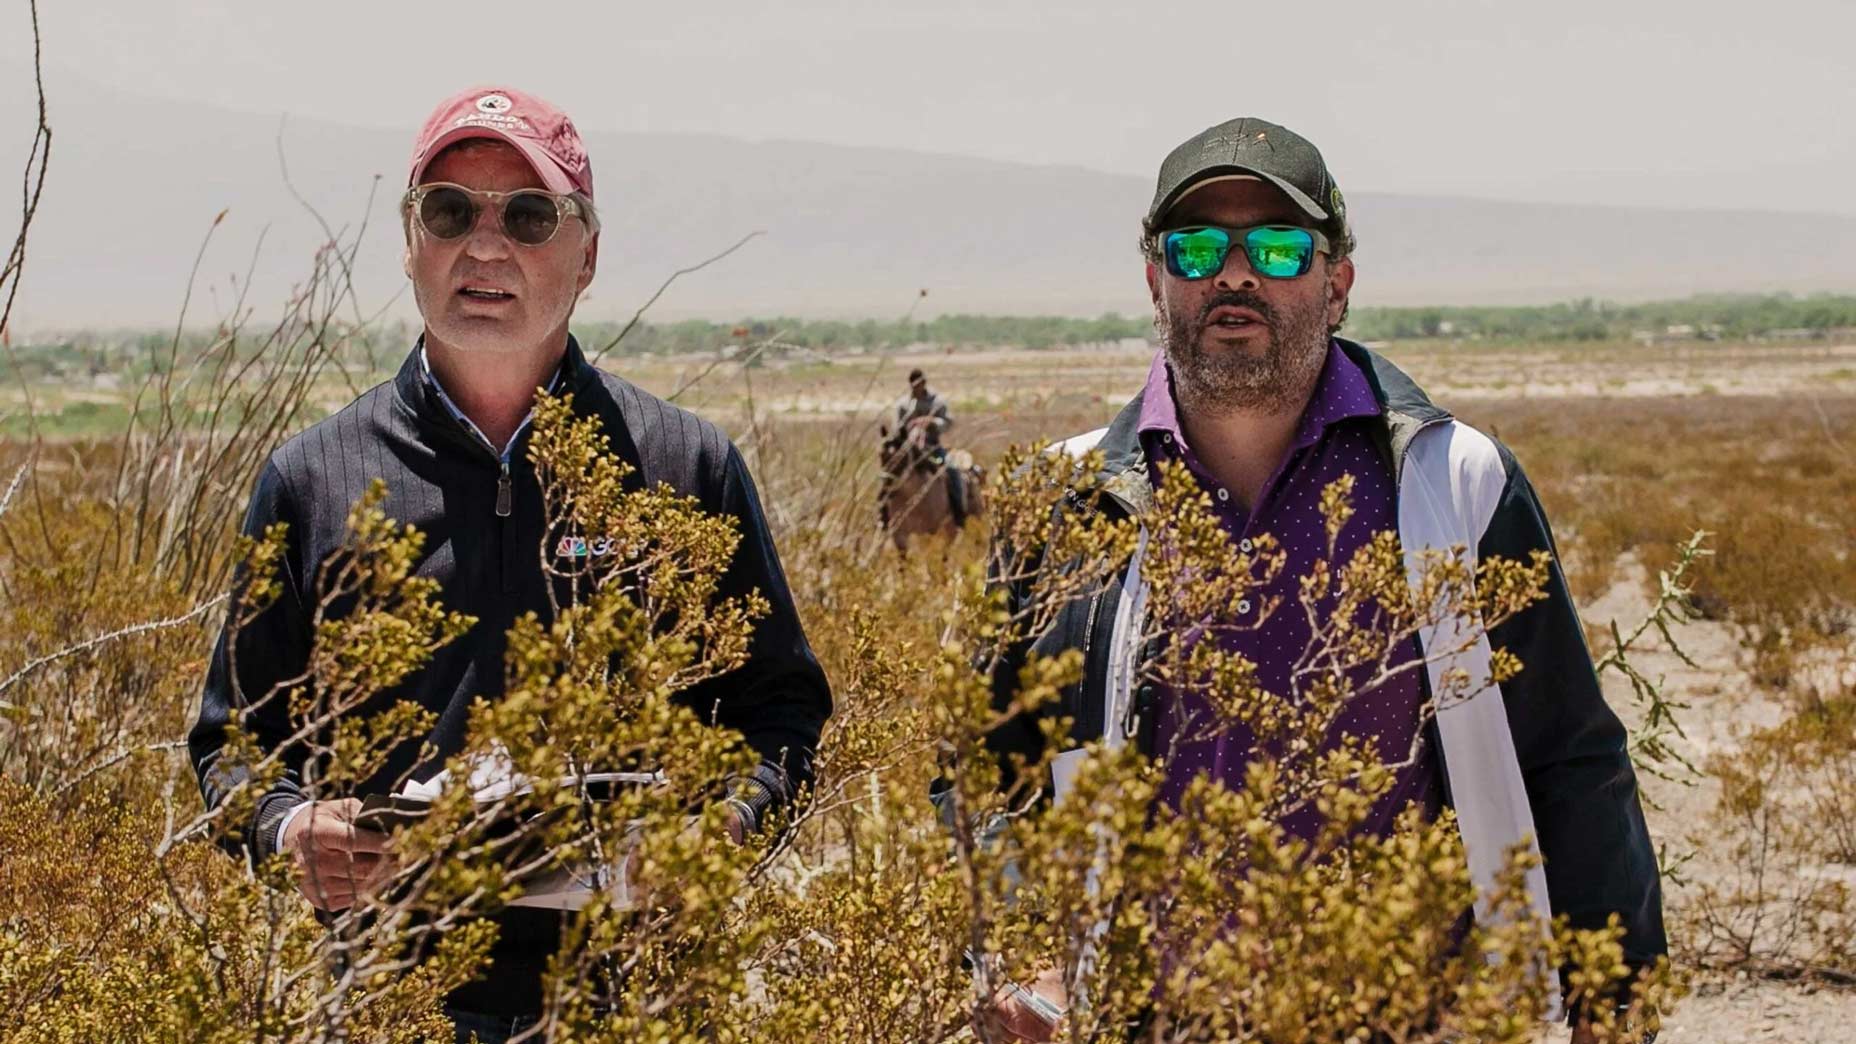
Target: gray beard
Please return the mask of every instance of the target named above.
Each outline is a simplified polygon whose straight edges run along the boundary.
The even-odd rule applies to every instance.
[[[1226,294],[1213,298],[1194,317],[1170,313],[1157,317],[1157,329],[1171,369],[1180,403],[1193,412],[1220,414],[1244,412],[1268,414],[1300,412],[1320,375],[1325,360],[1329,337],[1324,309],[1318,307],[1299,313],[1270,308],[1258,298],[1244,294]],[[1210,311],[1227,304],[1250,308],[1262,315],[1269,333],[1261,356],[1236,349],[1207,351],[1203,343]]]

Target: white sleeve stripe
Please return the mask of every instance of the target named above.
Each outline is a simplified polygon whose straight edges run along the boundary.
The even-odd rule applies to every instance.
[[[1500,687],[1491,683],[1461,701],[1437,710],[1436,721],[1445,770],[1477,893],[1486,896],[1494,889],[1510,848],[1524,841],[1538,860],[1536,829]],[[1425,428],[1412,441],[1399,479],[1398,527],[1414,594],[1420,591],[1424,552],[1463,548],[1471,566],[1508,482],[1496,442],[1467,425],[1452,420]],[[1485,633],[1466,643],[1465,621],[1447,620],[1420,635],[1426,654],[1426,670],[1433,693],[1444,691],[1448,675],[1459,670],[1472,679],[1488,679],[1493,651]],[[1532,910],[1545,923],[1552,917],[1544,870],[1538,863],[1525,875]],[[1549,1019],[1557,1019],[1560,1005],[1557,984],[1548,982]],[[1436,651],[1467,646],[1462,652],[1441,657]],[[1552,977],[1542,956],[1541,976]]]
[[[1076,436],[1051,446],[1051,452],[1076,457],[1080,457],[1096,447],[1108,430],[1107,426]]]

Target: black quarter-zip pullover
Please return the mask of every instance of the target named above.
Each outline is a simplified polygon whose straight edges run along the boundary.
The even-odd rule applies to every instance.
[[[301,675],[308,660],[321,566],[344,545],[348,512],[376,477],[386,482],[385,512],[426,534],[418,575],[438,580],[443,605],[478,618],[468,633],[438,650],[425,668],[356,711],[365,716],[409,698],[438,715],[428,741],[438,757],[419,763],[421,742],[404,743],[360,792],[388,792],[402,779],[428,775],[462,747],[470,702],[503,694],[506,634],[518,616],[531,611],[552,619],[547,579],[539,566],[545,527],[539,484],[526,454],[526,430],[503,459],[446,408],[415,347],[395,377],[283,444],[259,475],[243,530],[255,537],[276,521],[289,526],[277,600],[234,635],[222,634],[210,662],[199,717],[189,736],[190,751],[208,807],[216,807],[243,774],[241,766],[221,764],[226,727],[236,716],[266,750],[276,750],[292,730],[282,699],[263,699],[277,682]],[[680,695],[714,723],[738,729],[763,760],[745,789],[755,814],[788,800],[811,775],[811,759],[831,704],[826,678],[807,644],[751,478],[736,448],[716,426],[591,366],[570,336],[557,389],[573,394],[576,414],[599,416],[614,451],[636,469],[627,481],[650,487],[662,483],[740,521],[741,541],[718,594],[723,598],[758,591],[772,607],[756,626],[747,664]],[[501,929],[487,978],[453,995],[452,1003],[469,1010],[512,1013],[539,1010],[541,969],[559,944],[560,914],[518,907],[497,916]],[[254,858],[274,853],[277,824],[306,797],[301,785],[308,749],[282,751],[286,774],[260,801],[242,840]]]

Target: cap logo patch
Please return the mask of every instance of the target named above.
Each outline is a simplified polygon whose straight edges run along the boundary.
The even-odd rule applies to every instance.
[[[1334,217],[1339,218],[1345,214],[1345,206],[1342,194],[1336,184],[1330,191],[1330,211]]]
[[[1248,149],[1262,147],[1273,150],[1273,143],[1269,142],[1267,132],[1259,131],[1252,135],[1214,135],[1206,139],[1201,148],[1201,155],[1207,157],[1230,154],[1234,155]]]
[[[498,93],[493,93],[482,96],[476,100],[475,105],[479,112],[494,115],[505,113],[513,107],[513,102],[505,95]]]
[[[486,110],[476,113],[469,113],[453,121],[453,127],[476,126],[486,127],[503,132],[521,132],[533,135],[535,129],[527,120],[518,115],[511,115],[501,111],[494,112]],[[481,101],[477,108],[484,110]],[[502,96],[493,95],[488,98],[498,98]]]

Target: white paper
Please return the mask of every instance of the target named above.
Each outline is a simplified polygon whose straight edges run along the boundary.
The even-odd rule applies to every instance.
[[[498,750],[474,760],[468,779],[476,803],[487,804],[533,791],[533,784],[529,777],[516,771],[506,754]],[[662,784],[668,781],[661,772],[595,772],[576,775],[569,774],[558,777],[561,785],[573,785],[581,783]],[[398,791],[399,796],[428,802],[435,801],[449,782],[449,771],[443,769],[425,781],[407,780]]]
[[[525,884],[523,896],[511,902],[511,906],[579,911],[601,891],[607,892],[613,910],[626,910],[634,907],[635,903],[627,871],[638,845],[638,831],[634,829],[627,832],[622,850],[613,864],[565,868],[539,875]]]
[[[1073,789],[1076,777],[1082,761],[1088,752],[1083,749],[1076,749],[1059,753],[1052,759],[1051,768],[1053,783],[1054,800],[1061,803]]]
[[[630,909],[635,902],[626,869],[635,855],[639,834],[635,828],[626,834],[621,851],[608,865],[565,867],[538,875],[525,884],[523,897],[513,901],[511,906],[579,911],[601,891],[609,896],[614,909]],[[533,780],[516,771],[506,753],[499,749],[474,761],[467,781],[477,804],[490,804],[533,791]],[[561,785],[607,784],[663,785],[668,779],[660,772],[597,772],[559,777]],[[448,770],[441,770],[425,781],[407,780],[397,793],[404,798],[428,802],[435,801],[450,781]]]

